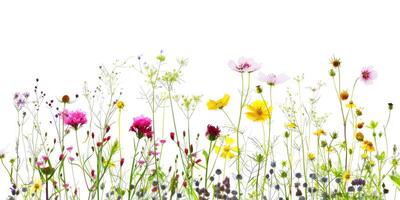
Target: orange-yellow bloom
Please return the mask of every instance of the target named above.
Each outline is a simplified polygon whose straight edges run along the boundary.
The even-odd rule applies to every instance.
[[[246,114],[247,118],[255,122],[263,122],[266,120],[271,118],[272,107],[270,105],[268,108],[268,105],[266,101],[260,100],[255,100],[253,103],[247,106],[248,112],[246,112]]]
[[[372,142],[367,140],[364,140],[362,144],[362,149],[366,151],[371,152],[375,151],[375,150],[374,146]]]
[[[226,106],[229,102],[230,96],[228,94],[224,94],[223,98],[216,100],[210,100],[207,102],[207,106],[209,110],[214,110],[221,109]]]
[[[325,135],[326,135],[325,131],[323,129],[319,129],[314,132],[314,134],[318,136]]]

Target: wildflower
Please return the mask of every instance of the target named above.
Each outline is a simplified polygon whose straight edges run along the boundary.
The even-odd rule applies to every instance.
[[[364,140],[362,144],[362,149],[366,151],[371,152],[375,151],[375,149],[372,142],[367,140]]]
[[[125,105],[123,101],[119,100],[118,100],[115,105],[116,105],[116,106],[119,110],[123,109]]]
[[[343,100],[343,101],[348,99],[349,95],[348,91],[346,90],[342,90],[344,91],[341,91],[339,95],[341,100]]]
[[[174,142],[175,137],[175,133],[174,132],[170,132],[170,136],[171,140],[173,140]]]
[[[352,100],[350,100],[348,104],[346,106],[347,108],[352,109],[356,107],[356,106]]]
[[[236,154],[239,150],[237,146],[232,146],[233,142],[234,144],[234,139],[227,136],[225,139],[225,145],[223,146],[217,146],[215,147],[215,151],[218,155],[219,153],[221,157],[225,159],[230,159],[236,156],[233,152],[236,152]]]
[[[313,153],[309,153],[308,155],[308,159],[312,161],[315,159],[315,154]]]
[[[350,181],[351,175],[349,171],[345,171],[343,174],[343,177],[342,177],[345,182],[347,182],[349,179]]]
[[[364,126],[364,122],[358,122],[356,126],[358,129],[362,129]]]
[[[61,99],[61,102],[65,104],[70,103],[70,97],[67,95],[63,95]]]
[[[160,54],[155,58],[161,62],[164,62],[166,59],[166,57],[162,54]]]
[[[255,122],[262,122],[270,118],[271,118],[272,106],[268,107],[267,101],[257,100],[251,104],[247,106],[247,109],[250,111],[246,112],[246,114],[247,118]]]
[[[361,116],[362,114],[362,110],[357,108],[355,113],[356,113],[357,116]]]
[[[318,136],[318,137],[322,135],[326,135],[325,131],[324,130],[320,128],[321,129],[317,129],[314,133],[314,135]]]
[[[377,75],[377,72],[371,67],[365,67],[361,69],[360,79],[366,84],[372,84],[373,80],[376,79]]]
[[[364,139],[364,134],[361,132],[357,132],[356,135],[356,139],[360,142],[362,142]]]
[[[209,124],[207,127],[207,130],[205,136],[206,134],[207,139],[211,141],[215,141],[220,135],[221,130],[220,130],[218,126],[214,126]]]
[[[259,85],[257,85],[256,88],[256,93],[260,94],[261,93],[263,92],[263,88]]]
[[[210,100],[207,102],[207,106],[209,110],[215,110],[224,108],[228,103],[230,98],[231,97],[227,94],[224,94],[223,98],[216,100]]]
[[[160,142],[161,144],[165,144],[166,142],[166,140],[165,139],[161,139]]]
[[[152,120],[149,118],[142,115],[141,116],[135,117],[133,123],[130,128],[129,130],[135,132],[138,138],[140,139],[144,136],[148,137],[146,138],[152,138],[153,136],[152,125]]]
[[[65,149],[69,152],[70,152],[74,149],[72,148],[74,147],[70,146]]]
[[[287,129],[294,129],[298,126],[293,122],[288,122],[290,123],[286,123],[285,126]]]
[[[21,94],[21,93],[18,92],[14,94],[14,99],[13,97],[14,103],[14,105],[17,110],[21,110],[26,105],[29,95],[29,93],[27,92]]]
[[[5,158],[5,152],[6,154],[5,150],[6,149],[0,149],[0,160]]]
[[[32,185],[30,190],[32,194],[33,193],[36,193],[41,191],[42,189],[42,183],[41,179],[36,179]]]
[[[83,112],[79,110],[73,111],[64,110],[62,113],[63,123],[72,127],[76,130],[82,126],[83,125],[87,123],[87,121],[86,114]]]
[[[145,161],[143,160],[139,160],[138,162],[139,166],[143,166],[145,163]]]
[[[271,73],[267,75],[261,72],[260,71],[258,74],[258,79],[263,82],[265,82],[269,85],[272,86],[286,82],[289,78],[287,75],[283,74],[276,75],[276,74]]]
[[[228,66],[235,71],[239,72],[240,73],[248,72],[249,73],[253,72],[261,68],[261,64],[257,63],[252,59],[250,58],[246,58],[242,57],[240,58],[239,58],[237,63],[236,64],[233,60],[229,61]]]
[[[340,58],[336,58],[334,55],[330,60],[330,64],[335,68],[336,68],[340,67],[341,63],[341,62]]]

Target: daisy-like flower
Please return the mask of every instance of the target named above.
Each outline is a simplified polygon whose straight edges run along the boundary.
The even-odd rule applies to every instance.
[[[42,189],[42,183],[41,179],[36,179],[33,183],[30,189],[31,193],[36,193],[41,191]]]
[[[350,109],[356,108],[356,106],[352,100],[350,100],[348,104],[345,106]]]
[[[137,117],[136,117],[132,120],[134,120],[129,130],[135,132],[138,138],[140,139],[144,136],[148,137],[146,138],[151,138],[153,137],[152,124],[152,120],[149,118],[142,115]]]
[[[80,110],[72,111],[65,110],[61,113],[64,124],[68,125],[72,127],[76,130],[80,128],[83,125],[87,123],[87,121],[86,114]]]
[[[253,72],[261,68],[261,64],[255,62],[253,59],[249,58],[248,58],[243,57],[239,58],[237,63],[236,64],[233,60],[229,61],[228,66],[235,71],[239,72],[240,73],[248,72],[249,73]]]
[[[326,135],[326,133],[323,129],[319,128],[321,129],[317,129],[314,133],[314,135],[318,136],[318,137],[322,135]]]
[[[366,67],[362,68],[360,76],[361,81],[362,81],[366,84],[372,84],[374,79],[376,79],[377,75],[377,73],[373,68],[369,66],[370,67]]]
[[[216,153],[220,155],[220,157],[224,158],[225,159],[230,159],[236,157],[234,156],[238,156],[234,153],[238,153],[239,149],[237,146],[232,146],[233,142],[234,144],[234,139],[227,136],[226,138],[225,136],[225,142],[224,146],[217,146],[214,148]]]
[[[278,75],[271,73],[267,75],[261,72],[259,72],[258,75],[258,79],[263,82],[265,82],[269,85],[272,86],[286,82],[290,78],[287,75],[283,74],[278,74]]]
[[[372,142],[367,140],[364,140],[362,144],[362,149],[368,152],[374,152],[375,150],[374,146]]]
[[[268,108],[268,104],[262,100],[255,100],[253,103],[247,106],[248,112],[246,112],[246,114],[247,118],[255,122],[263,122],[268,119],[271,118],[272,107],[270,105]]]
[[[335,68],[340,67],[341,63],[341,62],[340,58],[338,58],[334,56],[330,59],[330,64]]]
[[[209,110],[215,110],[224,108],[229,102],[230,98],[231,97],[227,94],[224,94],[223,98],[216,100],[210,100],[207,102],[207,106]]]
[[[343,179],[345,182],[349,181],[351,177],[351,173],[349,171],[345,171],[343,174]]]

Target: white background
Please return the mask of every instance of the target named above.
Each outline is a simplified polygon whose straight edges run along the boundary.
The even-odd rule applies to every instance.
[[[322,79],[328,84],[324,90],[321,109],[335,112],[332,107],[336,101],[332,100],[333,89],[328,74],[330,57],[334,55],[341,58],[346,79],[345,87],[350,88],[361,67],[371,65],[378,71],[378,79],[370,86],[359,85],[355,101],[364,107],[369,115],[366,119],[384,120],[387,102],[393,102],[395,106],[392,127],[388,129],[390,140],[396,142],[399,138],[396,127],[398,120],[399,91],[400,41],[399,21],[400,17],[399,6],[395,1],[354,1],[246,1],[246,3],[235,1],[170,1],[123,2],[117,1],[113,3],[74,1],[62,2],[50,1],[4,2],[0,2],[0,131],[0,147],[9,147],[6,151],[11,151],[16,132],[15,113],[12,103],[12,96],[15,91],[32,90],[35,78],[39,76],[41,88],[46,91],[51,98],[56,98],[62,95],[80,93],[83,81],[95,82],[98,65],[109,65],[116,59],[121,59],[142,54],[151,59],[162,49],[172,64],[175,57],[189,57],[189,65],[185,72],[185,86],[181,91],[188,91],[192,94],[204,94],[204,101],[210,98],[217,98],[226,92],[232,93],[233,102],[237,101],[237,89],[239,85],[239,76],[226,67],[228,61],[243,56],[252,57],[257,61],[263,63],[262,71],[279,73],[283,72],[292,77],[298,74],[305,73],[307,80],[312,83]],[[129,99],[126,115],[128,124],[131,117],[141,114],[140,101],[135,100],[138,86],[128,84],[139,76],[128,70],[124,80],[120,83],[124,87],[125,99]],[[213,115],[206,111],[205,105],[200,107],[201,113],[196,120],[203,119],[198,132],[202,132],[204,125],[214,120]],[[9,186],[3,170],[0,170],[0,194],[1,198]],[[285,87],[294,85],[292,81],[278,88],[276,103],[283,102]],[[235,113],[233,105],[230,112]],[[284,121],[277,121],[278,126]]]

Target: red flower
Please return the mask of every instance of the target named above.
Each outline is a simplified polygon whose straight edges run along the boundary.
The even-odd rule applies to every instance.
[[[218,126],[214,126],[209,124],[207,127],[207,130],[205,136],[206,134],[207,139],[211,141],[215,141],[220,135],[221,130],[220,130]]]
[[[175,137],[175,133],[174,132],[170,132],[170,136],[171,140],[173,140],[174,142]]]
[[[140,116],[133,119],[134,120],[129,130],[135,132],[138,138],[140,139],[144,136],[146,136],[148,138],[152,138],[153,136],[152,125],[152,121],[150,118],[142,116]]]

